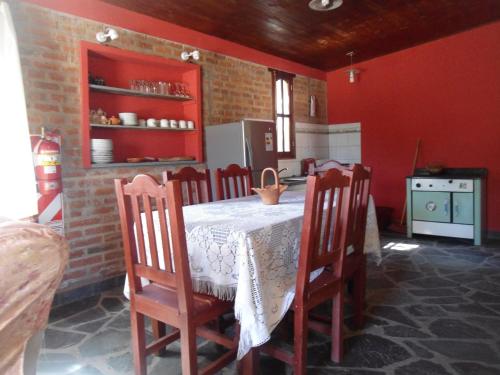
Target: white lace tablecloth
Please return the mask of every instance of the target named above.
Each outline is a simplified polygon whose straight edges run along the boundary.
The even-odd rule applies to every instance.
[[[269,340],[271,333],[287,311],[294,297],[297,265],[304,208],[305,192],[286,192],[281,196],[279,205],[263,205],[258,196],[254,196],[183,207],[187,241],[193,284],[196,291],[212,294],[222,299],[235,299],[235,314],[241,325],[238,359],[240,359],[253,347],[259,346]],[[365,253],[372,253],[379,258],[381,250],[374,203],[370,196],[365,246]],[[129,287],[126,279],[124,293],[128,297]]]

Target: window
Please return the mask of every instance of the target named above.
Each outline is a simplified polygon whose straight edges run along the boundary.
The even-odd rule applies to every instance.
[[[295,139],[293,115],[293,79],[295,75],[271,69],[273,82],[273,104],[276,126],[277,148],[279,158],[295,158]]]

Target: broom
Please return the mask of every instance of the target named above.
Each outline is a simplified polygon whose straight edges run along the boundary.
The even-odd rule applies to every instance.
[[[407,197],[405,194],[405,200],[401,216],[399,223],[394,223],[390,225],[389,230],[394,232],[401,233],[406,233],[406,229],[405,220],[408,201],[407,203]],[[417,162],[420,149],[421,140],[417,139],[416,149],[415,151],[412,168],[411,174],[413,175],[415,171],[416,165]]]

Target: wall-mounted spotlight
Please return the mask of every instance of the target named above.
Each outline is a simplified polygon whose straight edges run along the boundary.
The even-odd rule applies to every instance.
[[[190,60],[188,59],[191,58],[196,61],[200,59],[200,52],[197,50],[195,50],[191,52],[183,51],[181,54],[181,59],[184,61]]]
[[[117,31],[115,29],[111,28],[106,28],[105,30],[97,33],[96,35],[96,39],[99,43],[103,43],[114,40],[118,39],[119,36]]]

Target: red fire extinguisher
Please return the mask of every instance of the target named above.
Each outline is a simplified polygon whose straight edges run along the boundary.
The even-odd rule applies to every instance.
[[[61,158],[60,147],[58,143],[51,141],[46,138],[43,126],[41,130],[42,131],[40,140],[36,144],[33,150],[34,154],[35,173],[38,185],[39,193],[43,195],[57,193],[61,192]]]

